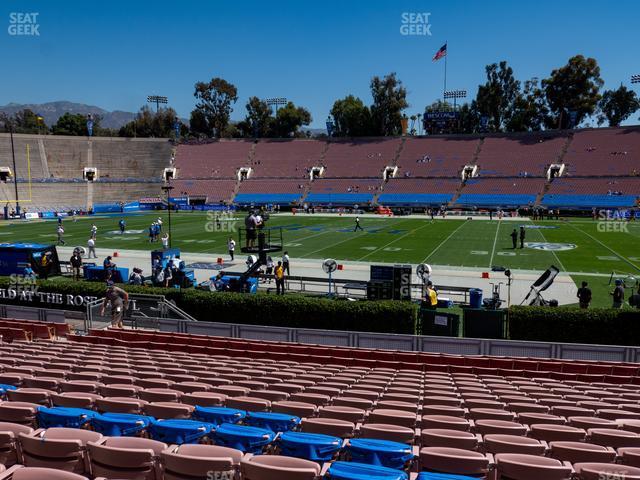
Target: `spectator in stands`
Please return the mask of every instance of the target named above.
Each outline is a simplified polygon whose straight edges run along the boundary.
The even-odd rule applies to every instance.
[[[88,258],[97,258],[96,252],[95,249],[95,239],[92,237],[90,237],[87,242],[88,250]]]
[[[73,254],[70,259],[70,264],[72,269],[73,279],[76,280],[80,280],[80,271],[82,267],[82,259],[77,249],[74,249]]]
[[[129,298],[128,293],[119,287],[116,287],[113,281],[109,280],[107,283],[107,288],[103,302],[100,311],[100,315],[103,316],[107,305],[110,304],[111,308],[111,324],[112,328],[123,328],[123,319],[124,311],[128,310]]]
[[[274,275],[276,287],[276,293],[279,295],[284,295],[285,285],[285,270],[281,261],[278,262],[275,268]]]
[[[624,303],[624,299],[625,295],[624,288],[622,285],[622,280],[616,278],[615,282],[615,286],[614,290],[610,294],[613,300],[612,308],[617,309],[621,309]]]
[[[236,244],[235,240],[231,237],[229,237],[228,242],[228,251],[231,261],[234,261],[234,257]]]
[[[585,280],[581,284],[581,288],[578,289],[577,293],[577,297],[579,300],[579,304],[580,308],[585,309],[589,308],[590,303],[592,299],[592,292],[590,288],[588,288],[588,284]]]
[[[282,265],[287,275],[290,275],[290,258],[288,252],[289,251],[284,251],[284,253],[282,259]]]
[[[427,284],[425,298],[425,306],[431,309],[436,309],[438,301],[437,298],[437,292],[434,287],[432,281],[428,281]]]

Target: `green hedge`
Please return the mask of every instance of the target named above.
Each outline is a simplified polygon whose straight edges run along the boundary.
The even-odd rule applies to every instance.
[[[526,340],[614,345],[640,345],[640,310],[620,310],[600,308],[581,309],[576,307],[564,307],[558,308],[544,307],[512,306],[509,311],[509,318],[510,338],[516,340]]]
[[[175,301],[176,305],[198,320],[277,326],[356,331],[412,334],[416,333],[417,305],[410,302],[382,301],[356,301],[336,300],[292,294],[282,296],[263,294],[252,295],[233,293],[213,293],[201,290],[189,289],[182,290],[121,285],[127,292],[157,295],[163,295],[168,299]],[[103,297],[105,289],[104,284],[96,282],[48,281],[37,281],[38,291],[74,295]],[[46,306],[35,302],[30,304],[6,299],[0,299],[0,303],[17,303],[34,306]],[[8,288],[9,278],[0,278],[0,288]],[[64,304],[58,307],[71,309]]]

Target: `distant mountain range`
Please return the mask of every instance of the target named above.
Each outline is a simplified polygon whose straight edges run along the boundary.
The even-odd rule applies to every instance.
[[[112,128],[117,129],[134,119],[136,113],[121,111],[108,111],[96,106],[66,101],[56,101],[39,104],[24,104],[10,103],[0,107],[0,111],[10,115],[24,109],[30,109],[35,113],[39,114],[44,118],[46,125],[50,126],[56,123],[59,117],[68,112],[72,114],[81,114],[86,115],[90,113],[93,115],[99,115],[102,117],[101,126],[107,128]]]

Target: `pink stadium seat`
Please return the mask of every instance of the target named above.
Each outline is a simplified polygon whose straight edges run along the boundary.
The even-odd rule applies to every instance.
[[[163,465],[163,480],[191,480],[195,478],[204,478],[212,473],[222,476],[227,473],[232,478],[238,475],[241,460],[244,455],[241,451],[225,447],[210,445],[195,445],[186,444],[179,446],[172,446],[161,453],[161,457]]]
[[[250,457],[241,461],[241,469],[242,477],[246,480],[315,480],[320,475],[321,469],[320,465],[314,462],[297,458],[282,456],[264,455]]]
[[[555,459],[531,455],[504,453],[495,456],[497,472],[497,480],[503,479],[516,480],[536,480],[544,478],[546,480],[570,480],[572,471],[571,465],[567,463],[563,463]]]

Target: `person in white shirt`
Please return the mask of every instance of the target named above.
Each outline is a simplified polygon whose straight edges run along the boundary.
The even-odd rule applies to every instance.
[[[66,242],[64,240],[64,229],[62,225],[59,225],[57,228],[57,241],[58,245],[65,245]]]
[[[95,249],[95,242],[94,238],[90,237],[88,240],[87,244],[88,248],[88,258],[97,258],[96,252]]]
[[[161,237],[163,249],[168,249],[169,247],[169,235],[170,234],[166,233]]]
[[[228,251],[232,262],[234,259],[234,255],[236,243],[231,236],[230,238],[229,236],[228,245]]]
[[[97,226],[94,224],[92,224],[91,231],[91,238],[96,239],[97,230]]]
[[[162,231],[162,227],[163,223],[161,216],[160,218],[159,216],[156,222],[159,227],[158,230],[161,231]]]
[[[287,276],[290,276],[290,258],[288,254],[288,251],[285,251],[282,258],[282,266]]]

